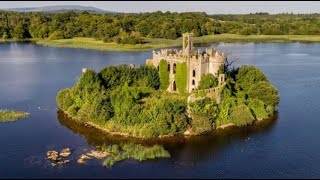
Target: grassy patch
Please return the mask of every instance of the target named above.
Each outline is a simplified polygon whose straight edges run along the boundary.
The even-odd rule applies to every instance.
[[[21,118],[25,118],[28,117],[29,113],[25,112],[22,112],[10,110],[0,110],[0,122],[10,122],[15,121]]]
[[[149,159],[162,158],[169,158],[170,156],[169,152],[165,150],[162,146],[158,145],[150,146],[152,147],[143,146],[139,144],[127,143],[129,144],[116,145],[106,146],[102,146],[102,150],[112,153],[112,156],[106,159],[103,163],[104,166],[110,167],[114,165],[117,162],[127,159],[133,159],[141,161]]]
[[[6,39],[0,38],[0,43],[9,42],[26,42],[37,41],[37,39],[30,38],[20,39],[10,38],[12,39]]]
[[[128,44],[108,43],[106,43],[101,40],[97,40],[93,38],[82,38],[78,37],[78,38],[69,39],[51,40],[40,40],[35,43],[37,44],[52,47],[60,47],[77,48],[90,49],[108,51],[138,51],[154,49],[167,47],[170,46],[178,46],[180,45],[176,43],[176,40],[156,39],[151,39],[145,38],[144,41],[146,43],[133,45]]]

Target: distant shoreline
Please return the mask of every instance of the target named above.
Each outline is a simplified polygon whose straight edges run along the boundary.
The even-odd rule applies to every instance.
[[[97,50],[106,51],[144,51],[163,48],[169,48],[181,46],[181,38],[174,40],[166,39],[162,39],[144,38],[144,44],[131,45],[129,44],[105,43],[101,40],[97,40],[93,38],[85,38],[77,37],[79,38],[67,39],[52,40],[42,39],[8,39],[6,40],[0,39],[0,43],[3,42],[34,42],[39,45],[50,47],[67,48],[76,48]],[[244,42],[248,43],[252,42],[257,43],[287,43],[294,42],[309,43],[320,42],[320,35],[247,35],[225,34],[218,35],[209,35],[198,37],[194,37],[194,44],[209,43],[218,43],[222,42],[229,43]]]

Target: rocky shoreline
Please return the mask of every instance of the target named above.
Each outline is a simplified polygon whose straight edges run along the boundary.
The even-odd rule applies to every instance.
[[[71,151],[70,148],[64,148],[59,154],[58,151],[54,150],[51,150],[47,152],[47,159],[51,161],[51,165],[53,166],[62,165],[66,164],[70,162],[70,159],[66,159],[71,155]],[[94,159],[92,158],[99,159],[106,158],[106,157],[111,155],[111,153],[105,151],[101,151],[91,150],[91,151],[81,155],[78,159],[77,162],[79,164],[85,164],[87,160]]]

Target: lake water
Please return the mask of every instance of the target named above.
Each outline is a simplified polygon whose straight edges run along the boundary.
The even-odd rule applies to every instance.
[[[262,69],[279,91],[280,97],[279,110],[275,117],[247,128],[235,128],[210,135],[190,138],[175,138],[165,141],[154,141],[142,143],[160,143],[171,153],[171,158],[143,161],[127,160],[117,163],[111,168],[102,167],[102,160],[93,160],[84,165],[76,163],[76,158],[86,149],[92,149],[104,143],[113,143],[135,140],[114,137],[103,134],[96,130],[76,125],[57,112],[55,97],[60,89],[73,86],[81,75],[82,67],[88,67],[98,71],[105,66],[126,63],[144,64],[146,59],[152,56],[151,51],[139,52],[105,52],[90,50],[42,47],[29,43],[2,43],[0,47],[0,109],[13,109],[31,112],[30,117],[11,123],[0,123],[0,178],[149,178],[271,178],[320,178],[320,172],[320,93],[320,44],[316,43],[309,44],[295,43],[250,43],[228,44],[223,43],[207,45],[229,53],[231,57],[239,57],[235,65],[252,64]],[[70,147],[72,151],[71,162],[61,167],[52,167],[46,159],[46,151],[53,149],[60,149]]]

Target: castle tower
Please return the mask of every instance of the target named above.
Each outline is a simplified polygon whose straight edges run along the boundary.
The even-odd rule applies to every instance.
[[[184,33],[183,36],[183,54],[188,56],[189,58],[192,53],[194,48],[193,45],[193,34],[191,33]]]
[[[188,71],[187,79],[187,91],[189,92],[191,91],[190,78],[191,80],[190,65],[190,58],[192,54],[194,49],[193,44],[193,34],[191,33],[184,33],[183,36],[183,40],[182,45],[183,43],[182,51],[183,55],[187,57],[187,73]]]

